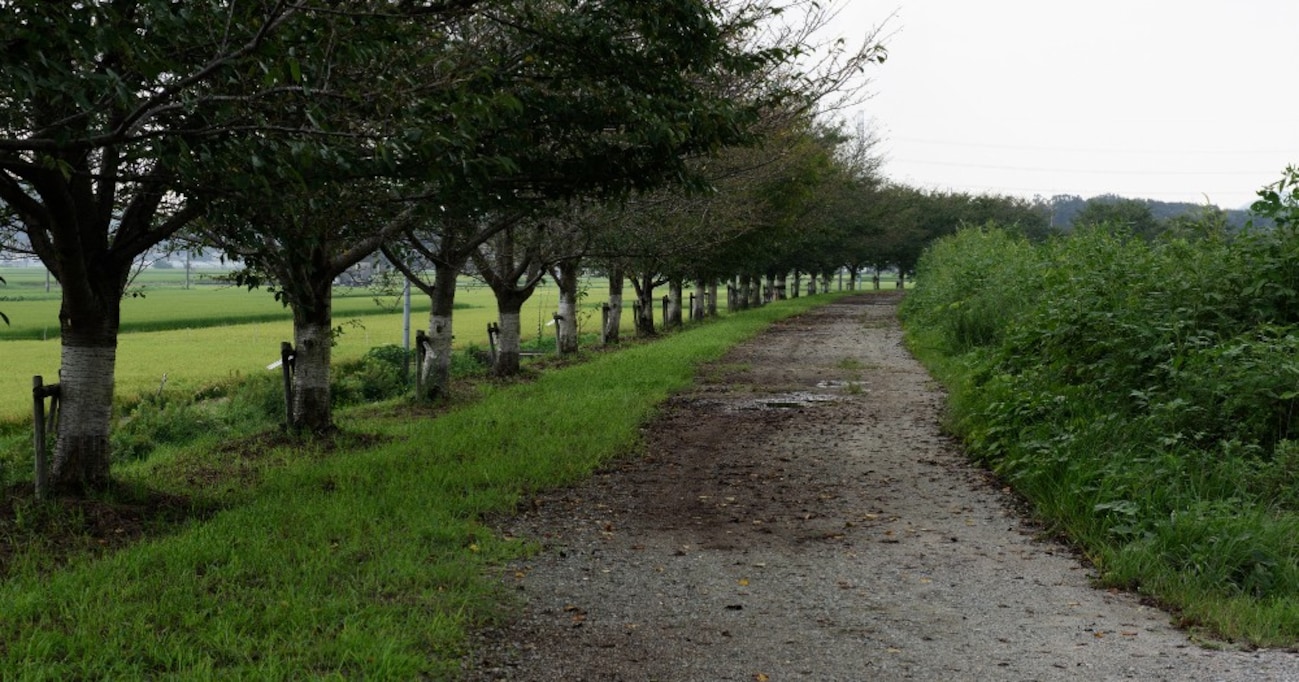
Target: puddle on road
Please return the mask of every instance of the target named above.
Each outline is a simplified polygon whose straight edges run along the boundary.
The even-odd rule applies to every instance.
[[[727,412],[758,410],[785,410],[805,408],[843,400],[846,394],[867,394],[871,390],[863,388],[865,382],[842,380],[828,380],[816,383],[817,388],[827,392],[797,391],[758,398],[740,399],[691,398],[681,403],[696,409],[720,409]]]
[[[817,387],[821,389],[856,390],[863,390],[864,382],[860,381],[840,380],[825,380],[817,383]]]
[[[835,402],[843,399],[841,395],[823,393],[801,392],[794,392],[759,399],[743,401],[731,406],[731,410],[752,410],[757,409],[780,410],[805,408],[821,404]]]

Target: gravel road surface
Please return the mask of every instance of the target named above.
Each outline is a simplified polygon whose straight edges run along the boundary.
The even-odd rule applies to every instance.
[[[545,549],[501,576],[520,596],[512,622],[482,635],[465,661],[466,680],[566,681],[1013,680],[1299,680],[1299,655],[1276,651],[1247,652],[1201,645],[1171,625],[1171,616],[1129,594],[1093,588],[1089,569],[1067,548],[1043,537],[996,481],[967,462],[957,445],[939,430],[944,395],[905,349],[896,319],[897,294],[854,296],[778,325],[702,371],[697,387],[674,398],[645,432],[647,447],[577,487],[543,494],[520,516],[500,522],[503,532],[540,541]]]

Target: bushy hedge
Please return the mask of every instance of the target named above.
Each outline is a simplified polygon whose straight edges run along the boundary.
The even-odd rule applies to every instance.
[[[1071,536],[1097,565],[1107,583],[1138,589],[1178,608],[1188,622],[1208,624],[1224,636],[1270,645],[1299,644],[1299,403],[1299,234],[1283,226],[1272,232],[1231,236],[1207,224],[1198,236],[1148,242],[1103,226],[1035,247],[994,226],[964,230],[935,244],[920,261],[916,288],[905,301],[902,312],[912,347],[934,364],[952,388],[950,423],[976,458],[987,463],[1034,503],[1043,518]]]

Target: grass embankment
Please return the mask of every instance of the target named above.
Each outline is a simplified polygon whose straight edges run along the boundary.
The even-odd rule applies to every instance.
[[[910,344],[951,389],[951,428],[965,439],[972,456],[987,463],[1035,506],[1041,517],[1073,540],[1097,566],[1104,584],[1135,590],[1171,607],[1183,623],[1244,644],[1286,647],[1299,646],[1299,434],[1299,306],[1297,236],[1287,232],[1232,238],[1208,230],[1204,237],[1148,243],[1102,231],[1080,233],[1037,247],[996,229],[970,229],[934,245],[922,259],[917,287],[902,307]]]
[[[414,417],[399,404],[388,414],[373,406],[340,416],[346,432],[376,434],[378,444],[331,452],[309,446],[259,453],[256,462],[211,442],[163,453],[119,471],[119,478],[220,505],[225,510],[103,557],[84,557],[46,576],[19,566],[0,592],[0,669],[17,679],[137,679],[181,674],[187,679],[288,678],[407,679],[455,676],[467,631],[498,615],[506,596],[492,576],[492,567],[530,550],[523,544],[496,536],[479,522],[485,514],[508,512],[530,491],[577,481],[598,465],[635,447],[639,427],[664,399],[690,382],[696,367],[775,321],[832,299],[821,296],[779,303],[561,369],[548,370],[529,383],[485,388],[481,399],[432,419]]]

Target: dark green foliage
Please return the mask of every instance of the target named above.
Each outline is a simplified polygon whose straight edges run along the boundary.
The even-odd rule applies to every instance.
[[[1027,241],[995,226],[985,228],[969,229],[934,244],[920,261],[919,268],[925,275],[925,285],[907,298],[905,309],[919,324],[935,330],[945,352],[956,354],[993,343],[1001,337],[1016,312],[1031,302],[1020,285],[1033,274],[1037,256]]]
[[[1101,225],[1109,225],[1128,234],[1145,238],[1153,238],[1161,229],[1161,225],[1156,219],[1149,205],[1142,201],[1133,199],[1111,198],[1101,199],[1090,199],[1073,219],[1073,227],[1078,228],[1093,227]]]
[[[968,230],[938,242],[921,261],[917,288],[905,303],[903,313],[914,348],[940,355],[952,387],[952,423],[973,454],[1013,483],[1046,520],[1075,538],[1112,584],[1138,588],[1184,609],[1211,603],[1195,615],[1229,637],[1265,637],[1272,645],[1299,640],[1299,624],[1278,615],[1283,603],[1299,600],[1299,550],[1292,541],[1299,525],[1297,400],[1299,395],[1299,238],[1286,221],[1299,214],[1284,182],[1278,191],[1263,194],[1279,229],[1229,236],[1215,215],[1181,233],[1201,235],[1147,240],[1106,225],[1032,247],[996,230]],[[1261,598],[1224,614],[1228,600]],[[1259,636],[1260,622],[1272,631]]]
[[[406,373],[408,358],[413,365],[413,355],[397,344],[373,347],[358,361],[351,363],[342,363],[334,368],[331,396],[336,406],[383,400],[400,396],[406,391]]]

